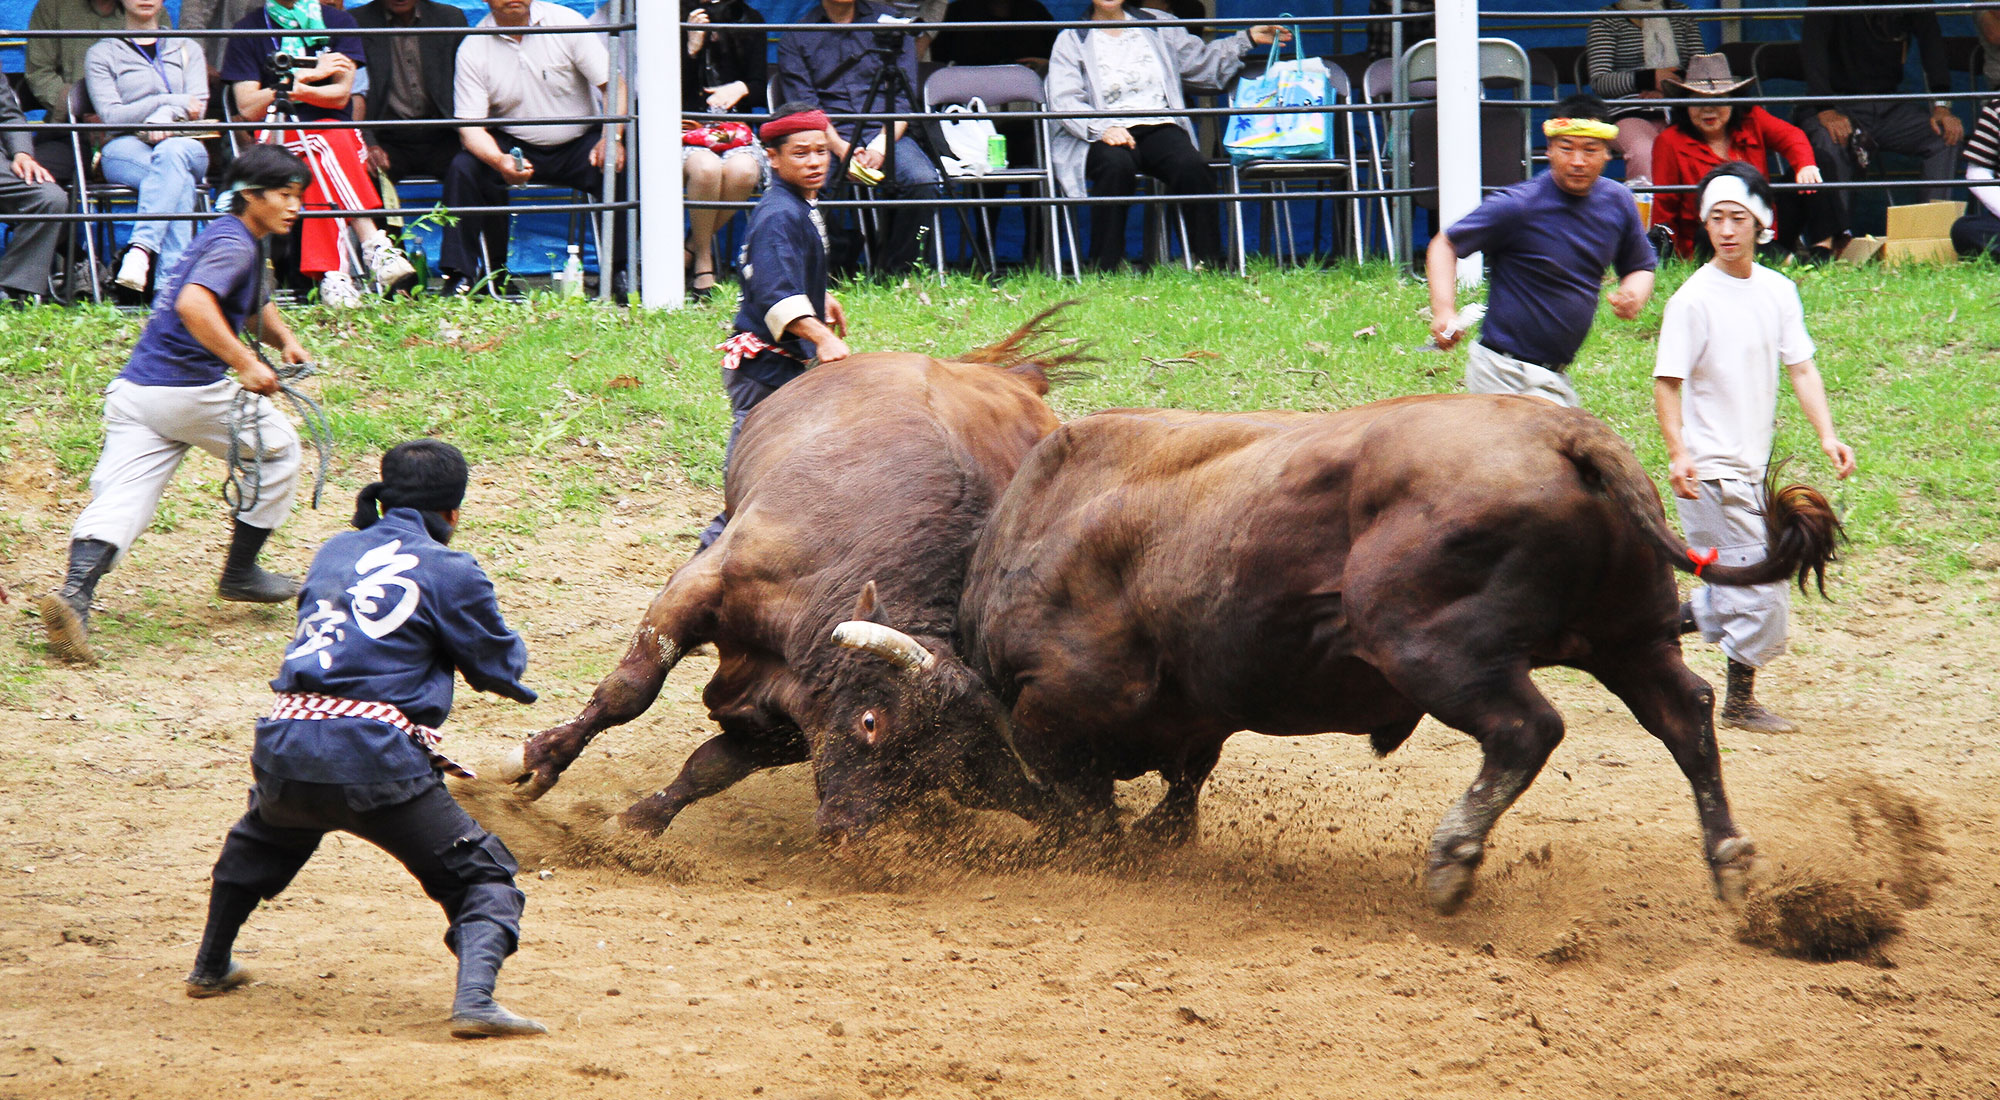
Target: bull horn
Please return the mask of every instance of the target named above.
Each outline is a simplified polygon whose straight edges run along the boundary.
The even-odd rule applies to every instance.
[[[886,625],[864,620],[851,620],[838,624],[833,631],[832,638],[842,646],[863,650],[884,658],[912,671],[927,671],[936,664],[936,656],[911,636]]]

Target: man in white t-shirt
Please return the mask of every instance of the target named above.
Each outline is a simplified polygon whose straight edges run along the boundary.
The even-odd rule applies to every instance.
[[[1724,565],[1751,564],[1767,553],[1763,487],[1773,440],[1779,365],[1784,365],[1796,397],[1840,479],[1855,470],[1855,453],[1835,432],[1796,287],[1786,276],[1755,263],[1756,246],[1772,238],[1774,193],[1762,174],[1738,161],[1711,170],[1701,183],[1699,211],[1716,256],[1681,285],[1666,307],[1654,374],[1656,411],[1669,454],[1671,483],[1687,540],[1694,545],[1715,546]],[[1797,726],[1760,705],[1754,698],[1754,673],[1785,649],[1789,614],[1788,585],[1782,581],[1744,588],[1702,587],[1683,608],[1683,629],[1720,644],[1729,663],[1721,724],[1760,732],[1792,732]]]

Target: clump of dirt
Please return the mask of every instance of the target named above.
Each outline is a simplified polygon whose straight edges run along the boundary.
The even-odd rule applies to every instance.
[[[1770,884],[1752,895],[1745,904],[1739,936],[1743,941],[1791,956],[1821,961],[1875,958],[1884,942],[1903,930],[1903,908],[1894,895],[1874,883],[1857,878],[1852,869],[1801,867],[1782,871]]]
[[[506,782],[482,779],[453,783],[453,793],[463,807],[486,828],[500,837],[524,866],[596,867],[619,870],[685,884],[694,878],[694,864],[662,838],[622,828],[610,811],[591,801],[556,807],[523,799]]]
[[[1931,901],[1934,886],[1950,877],[1938,858],[1947,851],[1935,825],[1936,815],[1912,796],[1871,775],[1857,774],[1835,778],[1833,801],[1845,811],[1858,857],[1865,862],[1878,884],[1892,893],[1906,908],[1921,908]]]
[[[1593,923],[1579,918],[1572,921],[1572,925],[1557,936],[1551,947],[1539,953],[1537,957],[1546,962],[1559,965],[1583,961],[1597,952],[1599,934]]]

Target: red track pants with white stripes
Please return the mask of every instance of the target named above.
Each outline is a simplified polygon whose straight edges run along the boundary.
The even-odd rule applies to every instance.
[[[341,210],[355,212],[380,209],[383,204],[366,168],[365,151],[357,131],[349,129],[331,130],[285,130],[280,137],[286,147],[306,161],[313,177],[303,195],[303,210]],[[334,218],[305,218],[302,231],[300,270],[307,276],[316,278],[326,272],[343,269],[340,252],[342,220]]]

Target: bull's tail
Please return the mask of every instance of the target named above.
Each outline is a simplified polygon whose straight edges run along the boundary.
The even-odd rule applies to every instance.
[[[1060,334],[1059,314],[1080,301],[1071,298],[1042,311],[1002,339],[957,355],[955,361],[995,366],[1024,377],[1032,382],[1038,394],[1046,396],[1051,384],[1079,376],[1080,372],[1071,369],[1082,363],[1099,361],[1090,352],[1092,344],[1075,342],[1050,346],[1043,339]]]
[[[1782,462],[1770,468],[1764,484],[1764,511],[1768,535],[1767,554],[1761,561],[1739,566],[1717,564],[1714,548],[1692,549],[1668,526],[1657,490],[1623,440],[1594,421],[1565,440],[1564,450],[1585,482],[1612,497],[1643,531],[1674,567],[1716,585],[1737,586],[1764,584],[1795,575],[1802,593],[1812,578],[1823,597],[1826,566],[1835,560],[1838,544],[1846,538],[1843,525],[1826,498],[1814,488],[1796,483],[1778,487]]]

